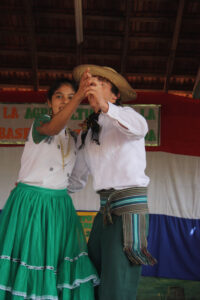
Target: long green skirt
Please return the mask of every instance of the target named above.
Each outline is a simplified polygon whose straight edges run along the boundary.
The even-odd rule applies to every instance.
[[[94,300],[94,286],[98,284],[99,280],[96,271],[88,257],[87,247],[81,224],[73,206],[71,198],[65,190],[55,190],[32,186],[20,183],[12,191],[0,216],[0,300],[17,299],[29,299],[44,300],[48,299],[55,300],[59,299],[70,300]]]

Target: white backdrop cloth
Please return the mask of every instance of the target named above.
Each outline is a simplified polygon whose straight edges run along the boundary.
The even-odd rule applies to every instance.
[[[179,217],[193,219],[200,219],[200,157],[173,154],[162,152],[147,152],[147,167],[146,172],[150,179],[150,183],[148,193],[148,200],[150,213],[155,214],[162,214]],[[20,160],[23,149],[23,147],[0,147],[0,209],[2,209],[8,197],[11,190],[15,185],[20,167]],[[76,210],[93,211],[97,211],[99,208],[99,196],[92,190],[92,180],[90,178],[85,189],[73,195],[72,196]]]

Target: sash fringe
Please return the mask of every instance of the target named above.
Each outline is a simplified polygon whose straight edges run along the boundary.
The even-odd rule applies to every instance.
[[[108,190],[103,190],[99,191],[101,202],[101,207],[100,211],[103,215],[104,225],[113,224],[112,218],[112,214],[122,216],[123,231],[124,245],[123,249],[131,263],[137,265],[150,265],[152,266],[157,263],[157,260],[149,253],[147,249],[146,228],[147,227],[146,220],[146,214],[148,214],[147,197],[147,188],[133,187],[135,188],[131,188],[120,190],[116,190],[112,189]]]

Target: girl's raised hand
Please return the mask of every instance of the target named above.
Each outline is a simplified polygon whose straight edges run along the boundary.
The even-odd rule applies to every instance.
[[[81,99],[81,101],[85,99],[86,97],[86,92],[89,85],[89,81],[92,76],[89,71],[89,68],[87,68],[84,72],[81,78],[79,85],[79,89],[78,89],[77,93]]]

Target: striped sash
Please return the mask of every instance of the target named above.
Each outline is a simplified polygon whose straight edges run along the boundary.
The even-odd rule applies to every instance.
[[[134,187],[121,190],[116,190],[112,189],[108,190],[102,190],[98,192],[100,196],[101,206],[100,212],[104,215],[104,223],[107,224],[109,223],[112,224],[112,214],[122,216],[123,232],[124,246],[124,250],[128,257],[130,261],[134,264],[141,265],[141,264],[148,265],[153,265],[156,263],[156,259],[148,252],[147,247],[147,240],[146,236],[148,225],[146,221],[147,216],[148,212],[147,197],[147,187]]]

